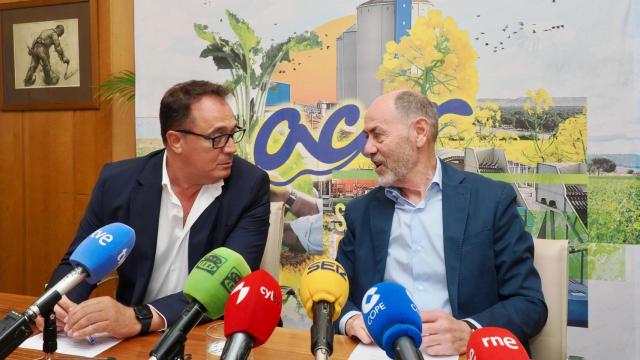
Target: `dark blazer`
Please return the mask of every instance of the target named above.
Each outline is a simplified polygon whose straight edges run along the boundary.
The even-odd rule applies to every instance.
[[[70,271],[72,267],[68,260],[78,244],[98,228],[114,222],[121,222],[132,227],[136,234],[136,243],[131,253],[118,270],[119,280],[116,297],[119,302],[129,306],[140,305],[143,301],[154,265],[162,189],[161,181],[164,150],[159,150],[144,157],[126,160],[104,165],[74,240],[51,277],[49,284],[54,284]],[[225,246],[241,254],[253,271],[259,268],[268,233],[270,208],[269,197],[269,179],[266,173],[243,159],[234,156],[231,174],[224,182],[222,192],[204,211],[191,228],[188,247],[188,266],[190,271],[203,256],[215,248]],[[180,292],[156,300],[149,303],[165,316],[169,327],[175,322],[188,302]],[[79,302],[87,299],[94,287],[84,282],[67,294],[72,301]]]
[[[456,319],[471,318],[483,326],[493,326],[506,328],[515,334],[528,349],[528,340],[541,330],[547,320],[547,309],[541,289],[541,280],[533,264],[533,239],[525,230],[515,204],[516,195],[511,185],[491,180],[476,174],[460,171],[442,162],[442,207],[445,265],[448,291],[453,315]],[[345,213],[347,229],[339,245],[337,260],[344,266],[349,278],[349,300],[336,324],[348,311],[359,310],[364,293],[376,283],[383,281],[395,203],[385,196],[384,188],[378,187],[365,195],[350,201]]]

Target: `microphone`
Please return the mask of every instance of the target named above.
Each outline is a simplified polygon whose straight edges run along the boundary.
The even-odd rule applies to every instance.
[[[422,341],[422,321],[417,307],[407,290],[399,284],[390,282],[382,282],[371,287],[365,294],[362,301],[362,308],[365,325],[368,331],[374,340],[386,353],[388,357],[398,360],[422,360],[423,356],[419,349]]]
[[[226,301],[237,282],[251,271],[249,266],[240,254],[228,248],[220,247],[205,255],[195,266],[187,277],[183,291],[184,296],[191,302],[184,309],[180,319],[168,330],[161,337],[150,352],[150,359],[173,359],[183,354],[187,335],[205,314],[212,319],[218,318],[223,314]]]
[[[466,351],[468,360],[528,360],[529,357],[524,347],[515,335],[508,330],[503,328],[493,327],[483,327],[472,332],[468,342]]]
[[[311,263],[304,272],[301,279],[300,296],[308,316],[314,321],[311,327],[311,351],[317,359],[328,359],[333,351],[333,339],[334,333],[332,324],[338,317],[347,300],[349,289],[348,277],[343,267],[334,260],[326,258]]]
[[[224,313],[224,333],[227,338],[220,359],[237,360],[246,360],[252,348],[258,347],[267,341],[273,332],[279,321],[282,308],[282,296],[279,284],[269,273],[263,270],[257,270],[248,275],[238,283],[227,300]]]
[[[135,243],[135,233],[133,229],[123,223],[112,223],[95,231],[81,242],[72,254],[69,260],[74,267],[65,277],[52,286],[23,313],[10,312],[4,319],[0,320],[0,359],[7,356],[32,334],[30,324],[34,324],[37,316],[51,311],[64,295],[84,280],[91,284],[95,284],[122,264],[131,251]]]

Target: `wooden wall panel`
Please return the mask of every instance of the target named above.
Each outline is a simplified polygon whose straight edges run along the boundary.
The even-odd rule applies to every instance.
[[[38,111],[36,112],[25,112],[23,116],[25,136],[24,141],[25,165],[25,208],[28,215],[25,242],[25,250],[28,255],[26,259],[26,292],[33,295],[42,292],[43,285],[48,279],[54,264],[58,262],[71,238],[74,230],[73,206],[74,192],[74,154],[73,150],[74,138],[74,113],[70,111],[58,111],[54,116],[49,112]]]
[[[110,160],[135,157],[135,123],[133,105],[116,105],[102,103],[99,110],[0,112],[0,234],[0,291],[38,295],[74,236],[101,167]],[[100,81],[105,81],[113,74],[123,69],[134,70],[133,25],[133,0],[98,0],[98,37]],[[23,0],[0,0],[0,4],[17,4]]]
[[[127,104],[120,102],[116,102],[112,107],[113,112],[112,117],[112,126],[113,130],[112,137],[112,156],[113,160],[119,160],[132,157],[135,152],[136,147],[135,128],[135,121],[130,121],[130,119],[135,118],[135,107],[133,103]],[[117,39],[117,45],[119,49],[134,49],[134,1],[113,1],[110,6],[111,22],[111,39]],[[134,65],[134,52],[120,51],[111,51],[111,67],[114,72],[125,70],[135,70]]]
[[[25,291],[24,286],[25,281],[24,244],[24,229],[25,225],[24,212],[24,174],[22,144],[22,113],[12,113],[0,118],[0,232],[3,236],[0,236],[0,292],[14,290],[21,293]]]

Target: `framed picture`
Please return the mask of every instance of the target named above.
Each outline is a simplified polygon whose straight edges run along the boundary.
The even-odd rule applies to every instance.
[[[95,97],[99,74],[97,20],[97,0],[34,0],[15,3],[0,4],[0,35],[2,47],[0,54],[0,66],[2,77],[2,83],[0,89],[0,105],[3,110],[34,110],[83,109],[98,108],[98,102]]]

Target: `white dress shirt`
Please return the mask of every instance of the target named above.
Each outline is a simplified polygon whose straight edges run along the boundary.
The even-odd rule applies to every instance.
[[[182,291],[188,274],[188,248],[190,229],[203,212],[222,192],[223,180],[213,184],[204,185],[200,190],[185,222],[183,220],[183,207],[172,189],[166,166],[167,156],[166,151],[163,160],[162,187],[162,193],[158,224],[157,242],[153,269],[144,299],[144,303],[148,303],[162,297]]]

